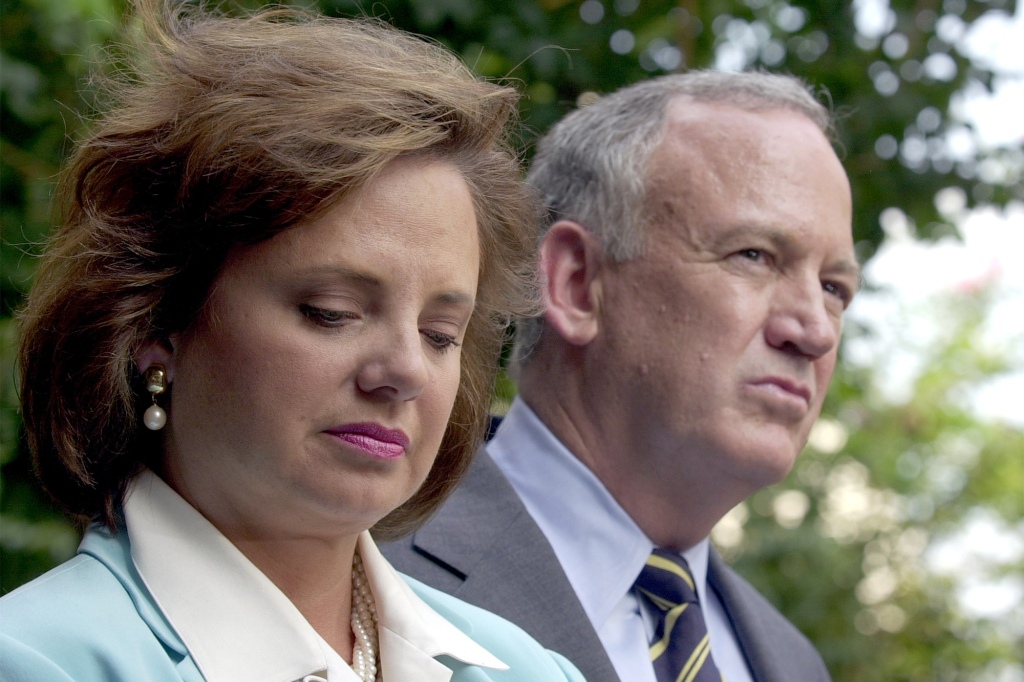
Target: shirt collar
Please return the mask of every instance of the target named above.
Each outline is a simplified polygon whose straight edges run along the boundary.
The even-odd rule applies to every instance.
[[[368,532],[364,532],[358,539],[358,548],[377,609],[382,661],[387,661],[388,676],[396,680],[413,679],[424,679],[420,668],[405,655],[390,655],[411,648],[432,657],[446,655],[468,665],[505,670],[509,667],[418,597],[382,555]],[[463,622],[462,627],[470,629],[469,622]]]
[[[655,546],[614,498],[597,476],[563,445],[532,410],[518,396],[486,449],[503,472],[550,543],[568,579],[595,629],[599,630],[625,594],[629,592]],[[689,565],[701,600],[705,600],[709,543],[706,539],[682,553]]]
[[[328,664],[320,637],[288,598],[207,520],[156,475],[147,469],[133,483],[123,504],[134,564],[153,598],[178,633],[207,682],[289,682],[310,675],[326,675]],[[358,538],[358,547],[378,611],[382,665],[392,668],[416,664],[433,674],[418,679],[447,680],[452,672],[432,657],[445,654],[469,664],[504,669],[504,664],[434,611],[410,590],[379,552],[367,531]],[[394,679],[417,679],[398,674]]]

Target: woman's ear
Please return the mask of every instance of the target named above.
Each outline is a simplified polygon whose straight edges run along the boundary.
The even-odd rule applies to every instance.
[[[563,220],[552,224],[542,239],[539,251],[543,287],[546,322],[568,343],[578,346],[589,344],[597,336],[601,297],[601,275],[603,268],[603,251],[598,239],[578,223]]]
[[[164,340],[148,340],[141,345],[134,358],[136,366],[140,374],[145,374],[146,370],[155,363],[163,365],[167,373],[167,382],[172,384],[174,377],[174,353],[173,340]]]

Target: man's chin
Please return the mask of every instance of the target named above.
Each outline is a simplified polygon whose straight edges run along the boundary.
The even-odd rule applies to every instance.
[[[727,458],[734,469],[733,475],[749,484],[752,492],[779,482],[787,477],[795,464],[799,450],[791,438],[777,439],[761,439],[747,444],[743,451],[735,452]]]

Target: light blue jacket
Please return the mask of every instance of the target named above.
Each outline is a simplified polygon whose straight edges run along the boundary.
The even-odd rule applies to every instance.
[[[0,599],[0,682],[205,682],[183,643],[150,594],[132,563],[127,533],[114,534],[93,527],[86,535],[76,557]],[[494,615],[409,579],[409,584],[421,599],[467,635],[511,667],[502,671],[466,665],[444,655],[436,659],[453,671],[451,682],[582,682],[582,676],[561,656],[545,650],[519,628]],[[385,682],[416,682],[389,679]]]

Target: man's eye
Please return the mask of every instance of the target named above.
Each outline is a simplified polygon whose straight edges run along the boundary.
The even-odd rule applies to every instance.
[[[742,259],[754,262],[766,262],[770,260],[770,254],[762,249],[756,248],[746,248],[738,251],[733,254],[735,256]]]
[[[847,287],[835,282],[824,282],[822,286],[826,292],[838,298],[842,301],[844,308],[850,303],[852,296]]]
[[[461,344],[457,342],[454,336],[442,332],[427,330],[422,333],[431,345],[436,349],[443,352],[459,347]]]

